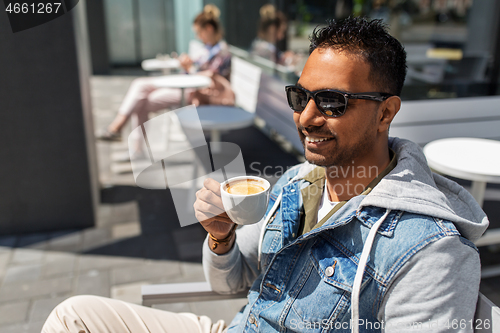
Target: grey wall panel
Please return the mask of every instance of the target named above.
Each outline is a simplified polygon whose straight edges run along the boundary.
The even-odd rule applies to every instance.
[[[165,0],[141,0],[139,3],[139,14],[140,28],[141,52],[142,58],[154,58],[157,53],[165,53],[167,48],[166,35]]]
[[[133,4],[132,0],[105,0],[105,6],[106,28],[110,59],[113,64],[128,64],[137,62],[135,33],[136,29],[134,18]]]
[[[89,37],[91,53],[92,67],[94,74],[109,74],[109,58],[105,19],[104,6],[104,0],[93,0],[89,1],[86,1],[86,6],[87,10],[86,15]]]
[[[83,61],[77,54],[73,15],[70,13],[40,26],[14,34],[10,30],[6,15],[0,15],[0,90],[0,181],[0,234],[89,227],[93,225],[96,201],[96,179],[91,166],[95,159],[89,155],[93,151],[86,145],[94,139],[89,138],[84,119],[84,109],[89,110],[90,103],[88,93],[82,93],[81,71],[79,65]],[[86,39],[86,29],[78,29],[78,39]],[[84,52],[84,48],[79,48],[80,52]]]

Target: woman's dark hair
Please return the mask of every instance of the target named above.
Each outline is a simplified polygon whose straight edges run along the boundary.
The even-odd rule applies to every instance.
[[[369,20],[365,18],[351,17],[341,20],[333,20],[328,22],[328,26],[321,28],[316,28],[311,37],[310,54],[317,48],[330,48],[359,57],[365,61],[370,65],[370,70],[369,77],[375,85],[377,85],[381,92],[389,93],[400,96],[406,74],[406,53],[400,42],[389,34],[386,27],[381,20]]]
[[[193,23],[201,27],[201,28],[205,28],[207,25],[211,25],[214,29],[214,33],[220,37],[222,37],[222,28],[219,19],[220,15],[220,11],[216,5],[210,4],[206,4],[202,12],[196,16]]]

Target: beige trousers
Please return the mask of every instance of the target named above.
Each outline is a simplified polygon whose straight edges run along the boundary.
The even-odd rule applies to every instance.
[[[133,332],[141,333],[145,332],[158,333],[223,333],[226,324],[221,320],[213,324],[211,319],[205,316],[199,316],[189,313],[174,313],[124,302],[117,300],[96,296],[83,295],[71,297],[58,305],[50,314],[42,329],[42,333],[122,333]]]

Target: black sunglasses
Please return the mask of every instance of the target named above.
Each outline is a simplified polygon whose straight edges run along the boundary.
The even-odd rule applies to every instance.
[[[350,93],[329,89],[318,90],[312,92],[301,87],[291,85],[285,87],[288,103],[291,109],[296,112],[302,112],[305,108],[311,98],[313,99],[321,113],[329,117],[341,117],[346,111],[349,98],[350,99],[360,99],[378,101],[384,101],[394,95],[386,93],[375,92],[357,93]]]

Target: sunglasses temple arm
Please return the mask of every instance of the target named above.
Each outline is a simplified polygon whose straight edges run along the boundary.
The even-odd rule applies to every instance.
[[[386,95],[381,96],[377,96],[360,94],[361,95],[350,95],[345,97],[348,97],[350,99],[361,99],[366,100],[381,101],[379,102],[384,101],[388,98],[392,96],[391,95],[385,96]]]

